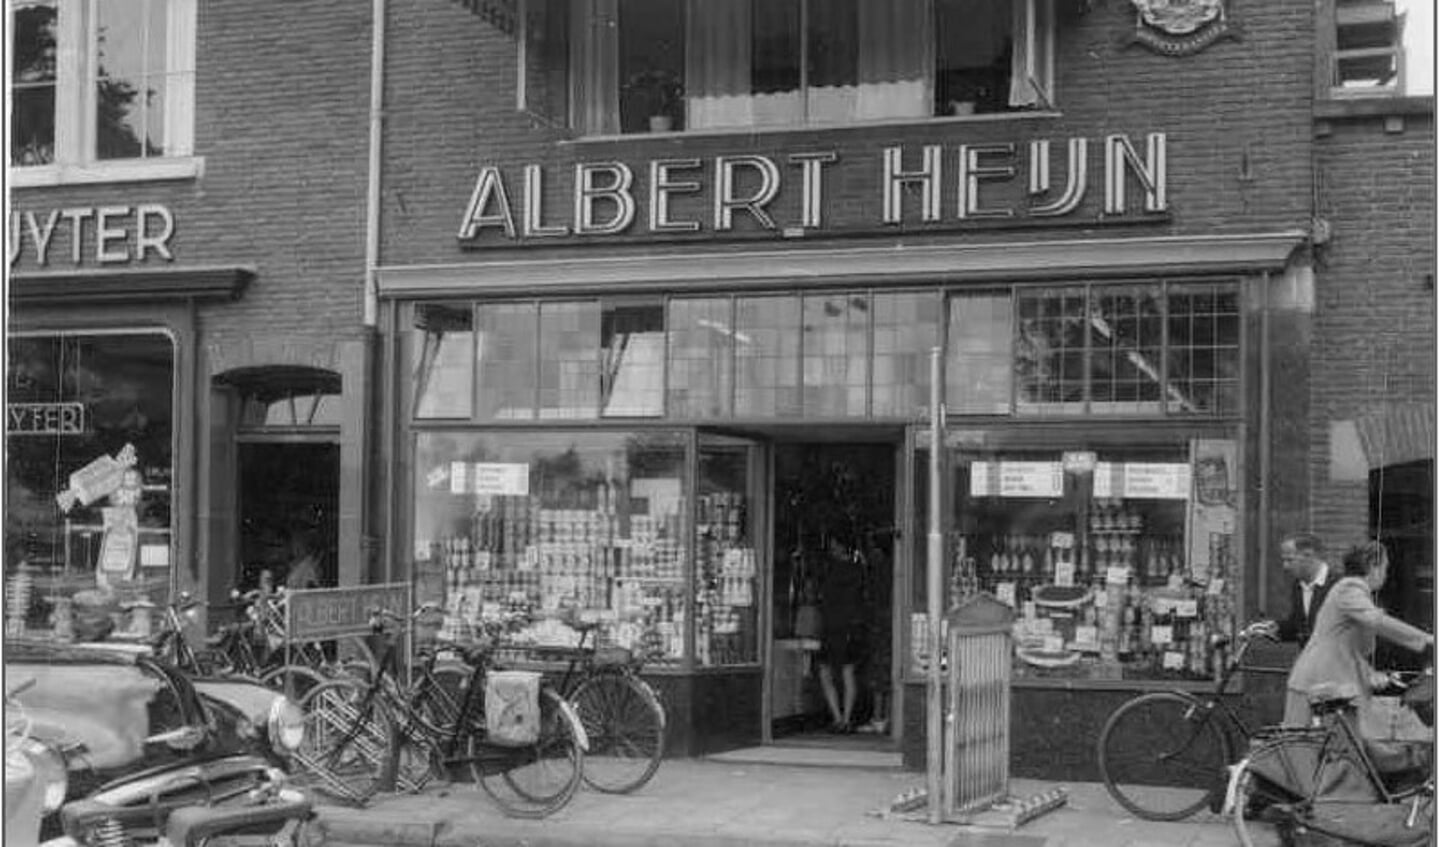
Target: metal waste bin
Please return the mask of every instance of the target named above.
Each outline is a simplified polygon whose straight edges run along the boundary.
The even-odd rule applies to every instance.
[[[945,819],[962,819],[1008,798],[1013,609],[987,593],[977,593],[961,601],[948,615],[948,673],[942,775],[942,808]]]

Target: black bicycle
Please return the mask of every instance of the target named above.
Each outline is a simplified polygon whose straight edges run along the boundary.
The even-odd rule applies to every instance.
[[[527,647],[524,651],[539,658],[568,662],[555,687],[574,707],[583,723],[589,744],[585,757],[584,782],[600,792],[622,794],[634,792],[653,778],[663,760],[667,722],[666,711],[658,694],[640,675],[644,656],[619,646],[598,646],[598,625],[567,617],[564,622],[581,635],[575,647]]]
[[[1141,818],[1163,821],[1181,820],[1207,807],[1219,811],[1223,797],[1226,770],[1256,733],[1222,697],[1237,670],[1277,670],[1243,667],[1244,657],[1256,639],[1275,640],[1271,628],[1264,623],[1247,626],[1235,640],[1233,655],[1224,665],[1213,690],[1203,697],[1177,690],[1144,693],[1124,703],[1107,719],[1098,740],[1098,766],[1106,789],[1122,807]]]
[[[1324,842],[1369,847],[1416,847],[1433,844],[1434,792],[1432,713],[1432,668],[1428,693],[1429,719],[1420,718],[1429,728],[1428,737],[1421,740],[1376,740],[1362,737],[1357,726],[1356,693],[1325,685],[1310,695],[1316,726],[1277,729],[1256,743],[1231,774],[1224,805],[1242,845],[1252,847],[1293,843],[1297,833],[1321,833]],[[1419,679],[1419,674],[1400,674],[1397,678]]]
[[[407,619],[387,610],[376,609],[374,626],[386,645],[369,681],[334,678],[315,687],[300,704],[306,715],[306,742],[295,756],[314,789],[354,804],[365,804],[381,786],[393,780],[402,790],[419,791],[432,777],[449,778],[458,771],[480,786],[510,816],[537,818],[548,816],[568,803],[582,780],[585,740],[584,728],[572,708],[551,685],[540,684],[538,727],[531,739],[505,740],[493,734],[486,718],[486,690],[499,630],[491,630],[488,642],[453,646],[464,662],[439,666],[434,649],[421,650],[408,686],[398,681],[400,632],[386,624]],[[438,609],[425,605],[414,613],[415,618]]]

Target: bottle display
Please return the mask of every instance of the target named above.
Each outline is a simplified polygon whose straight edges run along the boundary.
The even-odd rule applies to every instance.
[[[1070,474],[1061,497],[1005,496],[1004,492],[958,480],[959,500],[955,523],[961,529],[950,537],[951,569],[948,590],[950,604],[976,586],[1015,608],[1016,675],[1104,679],[1208,679],[1223,667],[1224,656],[1215,652],[1216,636],[1232,636],[1236,607],[1232,525],[1204,525],[1204,539],[1196,536],[1184,464],[1173,463],[1177,484],[1155,496],[1095,496],[1091,475]],[[1202,566],[1194,561],[1196,544],[1203,544]],[[1143,471],[1152,475],[1155,463],[1146,463]],[[992,467],[977,472],[993,475]]]

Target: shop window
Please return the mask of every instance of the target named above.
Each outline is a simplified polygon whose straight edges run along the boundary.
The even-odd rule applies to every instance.
[[[1173,414],[1229,415],[1238,414],[1240,371],[1240,312],[1238,290],[1230,283],[1187,283],[1168,285],[1166,296],[1168,327],[1168,388],[1167,407]]]
[[[539,306],[539,414],[541,418],[593,418],[599,408],[601,311],[599,302],[546,302]]]
[[[944,606],[949,608],[978,591],[985,591],[1016,609],[1016,676],[1021,678],[1120,679],[1209,679],[1224,660],[1214,637],[1234,635],[1241,573],[1236,562],[1235,528],[1240,507],[1236,442],[1230,438],[1198,435],[1174,442],[1146,444],[1131,435],[1132,444],[1118,448],[1115,437],[1096,444],[1077,438],[1058,448],[1050,438],[1043,447],[1019,444],[1005,449],[949,451],[951,513],[946,518],[946,571]],[[914,609],[925,609],[924,579],[915,578]],[[924,632],[924,613],[916,610],[913,631]],[[911,671],[920,671],[919,656],[912,653]]]
[[[749,336],[737,334],[734,325],[734,306],[731,297],[714,298],[674,298],[668,303],[668,369],[667,406],[669,414],[677,418],[707,420],[733,416],[734,351],[737,344],[749,344]]]
[[[799,297],[765,296],[735,298],[735,375],[736,385],[735,412],[737,417],[796,417],[800,415],[800,335],[794,331],[801,324]]]
[[[10,634],[47,634],[63,639],[88,639],[113,626],[111,637],[142,637],[152,624],[150,603],[166,602],[173,560],[171,487],[173,476],[175,353],[173,339],[161,333],[123,333],[13,336],[7,342],[7,498],[5,516],[6,627]]]
[[[89,167],[125,162],[152,162],[191,156],[193,143],[195,0],[13,0],[11,7],[11,167]]]
[[[468,418],[471,414],[474,391],[473,371],[475,334],[472,308],[467,304],[415,304],[413,311],[413,328],[406,338],[404,354],[412,392],[412,414],[418,418]]]
[[[606,301],[601,314],[601,416],[606,417],[656,417],[664,414],[664,310],[660,300],[639,302]]]
[[[539,352],[538,310],[534,303],[485,303],[478,306],[477,321],[478,417],[483,420],[529,419],[535,417],[536,403],[535,391]]]
[[[1095,413],[1154,415],[1161,411],[1163,310],[1158,286],[1123,285],[1095,288],[1092,292],[1092,303],[1088,323],[1090,355],[1091,411]],[[1183,401],[1183,395],[1176,389],[1174,399]]]
[[[841,292],[827,295],[807,295],[803,298],[802,319],[802,407],[807,417],[863,417],[867,412],[870,357],[870,300],[867,292]]]
[[[949,330],[947,339],[946,386],[946,408],[957,414],[1006,414],[1010,409],[1015,368],[1012,363],[1013,301],[1009,290],[999,292],[980,292],[955,295],[949,300]]]
[[[1241,356],[1239,343],[1241,320],[1236,284],[1227,281],[1014,288],[1013,350],[1014,412],[1025,415],[1230,416],[1238,413]],[[950,378],[951,403],[967,412],[1007,412],[1006,380],[997,376],[999,332],[1005,318],[1002,295],[970,295],[951,299],[950,364],[959,371]]]
[[[587,0],[572,14],[568,58],[575,82],[572,121],[581,133],[602,134],[730,128],[813,126],[1048,108],[1052,101],[1054,19],[1052,0],[719,0],[685,4],[656,0]],[[541,112],[554,106],[552,86],[526,68],[526,108]],[[539,53],[543,33],[552,33],[568,11],[552,1],[530,23]]]
[[[759,573],[751,472],[756,460],[755,447],[747,441],[703,434],[699,448],[696,529],[696,619],[696,663],[702,666],[747,664],[758,662],[759,595],[757,578]]]
[[[872,416],[879,417],[913,418],[917,410],[927,408],[929,403],[930,368],[929,359],[931,349],[940,343],[941,317],[937,306],[940,300],[936,292],[874,292],[871,299],[874,313],[872,335]]]
[[[600,642],[645,652],[651,664],[678,665],[685,657],[690,590],[686,566],[690,553],[690,483],[686,469],[686,436],[661,432],[528,432],[520,433],[422,433],[416,436],[413,526],[417,601],[441,602],[447,610],[445,626],[459,639],[472,634],[479,620],[522,607],[541,619],[513,640],[518,644],[572,645],[578,635],[556,619],[572,614],[600,623]]]

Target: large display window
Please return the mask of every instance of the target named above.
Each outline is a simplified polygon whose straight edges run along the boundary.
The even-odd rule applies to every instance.
[[[598,642],[644,652],[651,665],[683,667],[691,656],[704,667],[757,661],[756,559],[750,515],[750,447],[736,443],[706,443],[701,452],[698,498],[690,471],[690,431],[613,432],[568,430],[547,432],[419,433],[415,445],[414,536],[418,599],[443,603],[451,636],[464,639],[483,620],[521,609],[536,620],[513,639],[517,645],[560,646],[575,644],[579,634],[564,621],[573,617],[598,623]],[[687,646],[693,614],[696,643],[692,654]]]
[[[1236,440],[1218,431],[1180,434],[1147,433],[1127,440],[1050,437],[1004,446],[985,446],[983,434],[968,433],[946,449],[945,534],[946,608],[981,590],[1012,606],[1016,611],[1014,673],[1016,678],[1088,680],[1208,679],[1223,665],[1219,636],[1233,637],[1241,576],[1236,563],[1239,488]],[[912,667],[923,667],[924,598],[923,580],[915,578]],[[922,573],[926,557],[918,550],[916,573]]]
[[[148,636],[157,607],[168,600],[173,564],[171,485],[173,469],[175,346],[169,334],[133,332],[14,335],[8,340],[6,440],[7,457],[5,527],[5,618],[7,634],[46,635],[67,641]]]

